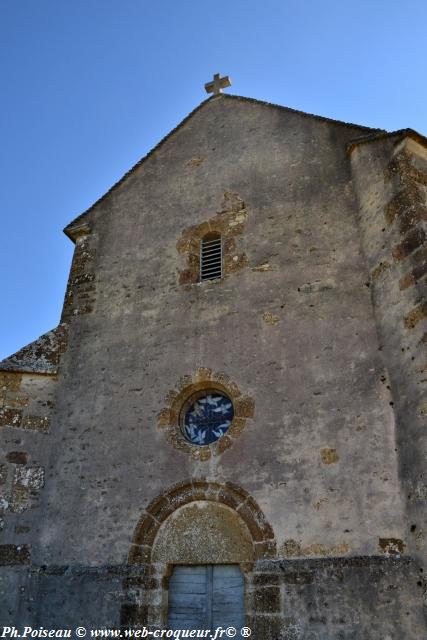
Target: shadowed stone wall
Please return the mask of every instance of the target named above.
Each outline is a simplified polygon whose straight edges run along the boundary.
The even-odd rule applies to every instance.
[[[410,550],[426,569],[427,547],[427,434],[426,430],[427,404],[426,386],[427,312],[426,282],[427,264],[426,241],[427,206],[427,150],[418,142],[408,137],[397,137],[360,145],[352,151],[351,158],[360,205],[360,214],[363,244],[371,277],[372,298],[378,323],[380,344],[387,366],[387,384],[391,387],[393,406],[396,418],[400,473],[407,514],[405,537]]]

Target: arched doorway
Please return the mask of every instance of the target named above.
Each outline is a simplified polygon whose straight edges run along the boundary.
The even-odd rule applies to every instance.
[[[231,483],[223,484],[195,481],[175,485],[152,502],[138,522],[129,555],[129,564],[139,566],[142,576],[140,580],[141,589],[128,590],[134,604],[127,603],[123,609],[132,615],[122,616],[122,623],[167,628],[173,598],[169,602],[169,589],[186,580],[203,582],[202,590],[209,617],[219,608],[218,615],[226,622],[230,614],[240,621],[248,610],[249,575],[254,561],[275,556],[275,542],[273,532],[258,505],[246,491]],[[218,603],[221,599],[220,591],[235,588],[236,597],[234,610],[225,612]],[[209,589],[215,589],[217,598],[209,595]],[[242,599],[239,595],[239,575],[242,586]],[[238,609],[243,598],[243,613]]]

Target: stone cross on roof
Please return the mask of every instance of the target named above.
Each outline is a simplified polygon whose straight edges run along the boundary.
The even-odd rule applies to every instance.
[[[231,81],[228,75],[220,79],[220,73],[214,74],[213,81],[209,82],[205,84],[205,89],[207,93],[212,93],[215,95],[219,95],[222,91],[222,89],[231,86]]]

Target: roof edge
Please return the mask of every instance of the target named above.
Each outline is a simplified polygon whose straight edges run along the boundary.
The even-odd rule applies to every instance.
[[[272,107],[287,111],[295,114],[325,122],[336,124],[347,127],[363,129],[369,131],[383,131],[382,129],[378,128],[369,127],[365,125],[361,125],[347,122],[319,115],[313,114],[289,107],[256,99],[232,94],[221,94],[224,98],[254,103]]]
[[[194,109],[158,142],[155,146],[150,149],[148,153],[144,156],[136,163],[116,182],[99,198],[83,212],[63,229],[63,231],[71,240],[75,241],[75,235],[74,230],[83,225],[83,218],[92,211],[95,207],[112,193],[117,188],[146,160],[157,150],[176,132],[198,112],[204,105],[217,97],[218,96],[210,96],[202,102]]]
[[[65,350],[67,346],[68,336],[68,326],[63,323],[52,330],[45,333],[35,340],[0,362],[0,372],[26,373],[48,375],[56,375],[58,371],[58,367],[61,355]]]
[[[83,218],[88,214],[99,204],[124,182],[138,167],[152,155],[172,136],[182,127],[200,110],[208,103],[219,99],[234,100],[267,106],[282,110],[305,117],[342,126],[360,129],[373,132],[382,132],[383,130],[362,125],[352,124],[322,116],[312,114],[299,110],[269,102],[247,97],[230,94],[220,94],[211,96],[204,100],[183,119],[144,156],[135,164],[115,183],[99,198],[83,212],[65,227],[63,231],[71,240],[75,242],[78,235],[77,227],[81,227]]]
[[[360,145],[378,141],[378,140],[396,138],[402,139],[407,137],[411,138],[420,144],[427,147],[427,138],[415,130],[410,128],[406,128],[391,132],[381,131],[373,134],[352,140],[348,143],[346,148],[347,154],[351,154],[355,147]]]

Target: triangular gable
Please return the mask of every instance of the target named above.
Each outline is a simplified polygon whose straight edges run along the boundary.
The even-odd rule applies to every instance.
[[[222,94],[219,96],[211,96],[200,104],[173,129],[156,145],[128,171],[102,196],[86,210],[65,227],[64,232],[68,237],[74,241],[81,231],[83,221],[89,213],[115,190],[138,168],[156,151],[194,116],[198,112],[207,104],[215,100],[232,100],[247,103],[251,103],[285,111],[294,114],[324,122],[332,123],[337,125],[354,128],[358,128],[365,131],[376,132],[382,132],[382,130],[370,128],[362,125],[358,125],[308,113],[280,105],[245,97],[228,94]]]

